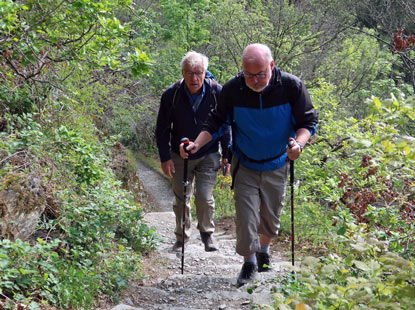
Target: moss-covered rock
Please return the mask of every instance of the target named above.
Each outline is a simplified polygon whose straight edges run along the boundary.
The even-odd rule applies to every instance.
[[[40,179],[34,176],[28,175],[20,173],[10,174],[1,179],[0,190],[0,236],[7,239],[14,240],[18,239],[25,240],[34,232],[39,219],[46,207],[46,200],[45,189]]]

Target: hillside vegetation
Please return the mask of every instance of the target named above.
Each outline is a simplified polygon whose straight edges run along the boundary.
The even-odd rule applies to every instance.
[[[80,0],[62,1],[34,0],[0,0],[0,309],[92,309],[100,300],[116,298],[132,278],[140,277],[140,256],[157,247],[157,235],[142,222],[144,204],[139,188],[128,186],[127,181],[134,177],[134,153],[143,152],[149,157],[157,157],[154,136],[155,119],[162,91],[181,76],[180,60],[187,50],[205,53],[210,59],[209,69],[222,84],[241,70],[241,54],[246,45],[257,41],[269,45],[277,65],[305,81],[319,115],[319,127],[296,165],[296,238],[301,247],[302,265],[291,275],[277,279],[281,283],[274,290],[274,303],[264,307],[268,309],[410,309],[415,297],[415,152],[415,4],[408,0],[328,1],[324,0],[272,1],[200,0],[184,1]],[[228,178],[220,176],[215,190],[217,217],[233,216],[232,199]],[[283,215],[282,234],[290,233],[289,213]]]

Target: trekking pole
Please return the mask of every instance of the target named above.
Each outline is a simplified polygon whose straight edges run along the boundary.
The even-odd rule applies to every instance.
[[[182,229],[182,245],[181,266],[181,274],[183,274],[184,270],[184,256],[185,236],[185,230],[186,212],[187,192],[188,181],[187,179],[188,161],[187,157],[184,161],[183,182],[184,189],[183,199],[184,197],[183,206]],[[183,147],[185,151],[185,152],[189,152],[186,149],[190,142],[188,138],[182,138],[180,143],[183,143]]]
[[[294,196],[294,162],[293,160],[289,160],[290,166],[290,177],[291,197],[291,242],[292,262],[292,266],[294,266],[294,261],[295,263],[294,256],[294,252],[295,248],[294,243]],[[288,145],[289,149],[293,147],[295,143],[294,140],[289,140]]]

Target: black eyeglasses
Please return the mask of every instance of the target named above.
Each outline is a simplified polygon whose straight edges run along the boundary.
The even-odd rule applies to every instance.
[[[193,72],[191,71],[184,71],[184,74],[189,77],[192,77],[196,75],[198,77],[202,77],[202,76],[204,73],[204,71]]]
[[[256,77],[258,79],[264,79],[266,77],[266,73],[262,73],[252,74],[243,72],[244,77],[250,79]]]

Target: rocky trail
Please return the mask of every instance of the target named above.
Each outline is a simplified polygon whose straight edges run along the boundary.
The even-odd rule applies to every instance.
[[[232,219],[216,221],[217,229],[213,236],[220,250],[213,252],[205,252],[194,220],[192,224],[191,237],[185,248],[184,273],[181,275],[181,253],[174,253],[170,250],[174,241],[175,218],[171,207],[173,199],[169,183],[166,179],[157,172],[140,163],[137,173],[152,201],[155,205],[153,211],[146,214],[144,218],[149,226],[155,227],[157,233],[162,239],[157,250],[144,257],[143,262],[144,279],[136,283],[131,283],[129,289],[123,292],[120,303],[107,308],[113,310],[139,310],[146,309],[192,310],[219,309],[223,310],[252,309],[254,305],[272,304],[271,288],[277,284],[275,279],[277,274],[284,272],[284,265],[290,264],[281,256],[281,251],[275,248],[271,249],[273,271],[265,273],[258,273],[257,282],[238,288],[235,286],[237,274],[240,270],[243,260],[235,251],[235,231]]]

